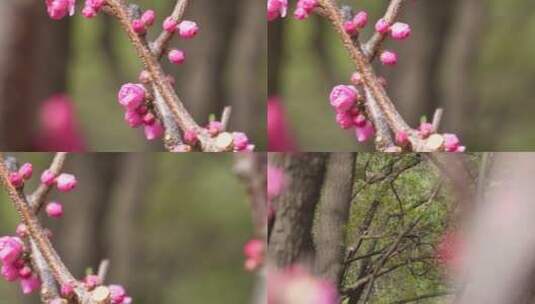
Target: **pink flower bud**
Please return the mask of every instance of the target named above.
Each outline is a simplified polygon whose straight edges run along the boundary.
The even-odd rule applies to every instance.
[[[52,202],[46,205],[46,212],[49,217],[54,218],[61,218],[63,215],[63,207],[60,203],[56,202]]]
[[[28,236],[28,229],[26,225],[22,223],[18,224],[16,229],[16,233],[20,238],[24,238]]]
[[[154,140],[163,136],[164,131],[163,127],[159,121],[155,121],[153,124],[144,126],[144,130],[145,136],[147,140]]]
[[[149,27],[153,25],[156,18],[156,14],[154,10],[147,10],[142,14],[141,19],[144,24]]]
[[[60,288],[60,293],[62,297],[69,298],[74,294],[74,284],[71,282],[65,282],[67,283],[63,283]]]
[[[351,83],[355,85],[361,85],[363,81],[362,76],[359,72],[354,72],[351,77]]]
[[[387,34],[390,30],[390,25],[387,21],[383,19],[379,19],[376,24],[375,26],[375,30],[379,33],[383,34]]]
[[[419,134],[422,138],[426,138],[430,136],[434,131],[434,128],[432,124],[424,122],[419,126]]]
[[[261,240],[257,239],[252,239],[245,244],[244,249],[244,255],[249,258],[255,258],[260,259],[263,257],[265,249],[265,242]]]
[[[23,179],[27,180],[31,178],[33,173],[33,168],[32,164],[28,163],[26,163],[22,165],[19,170],[19,174],[23,177]]]
[[[391,35],[393,39],[399,40],[403,40],[407,38],[411,35],[411,29],[409,25],[405,23],[398,22],[391,26]]]
[[[86,0],[85,5],[92,8],[97,11],[98,11],[105,5],[106,1],[107,0]]]
[[[94,289],[96,287],[102,284],[102,282],[99,276],[95,275],[87,275],[84,280],[84,283],[86,287],[90,290]]]
[[[89,6],[85,6],[82,11],[83,18],[84,17],[88,19],[92,19],[93,18],[97,15],[97,11],[93,8]]]
[[[184,140],[186,144],[193,146],[198,142],[198,138],[197,134],[195,130],[186,130],[184,134]]]
[[[277,18],[282,17],[282,18],[286,17],[287,13],[288,4],[287,0],[268,0],[267,3],[267,17],[269,21],[273,21]]]
[[[356,34],[358,31],[358,29],[356,23],[352,20],[348,20],[350,21],[345,21],[343,25],[344,30],[347,34],[351,35],[351,36]]]
[[[348,112],[338,112],[336,115],[336,121],[339,126],[343,129],[348,129],[354,126],[353,119],[352,115]]]
[[[118,100],[120,104],[124,107],[128,109],[133,110],[137,108],[145,101],[146,95],[145,89],[139,84],[127,83],[122,86],[118,94]]]
[[[178,65],[182,64],[185,60],[185,54],[182,50],[174,49],[175,50],[171,50],[168,54],[168,58],[170,62],[176,65]]]
[[[49,186],[53,185],[56,181],[56,177],[52,171],[48,169],[44,171],[41,176],[41,183],[45,184],[45,185]]]
[[[362,29],[365,28],[368,22],[368,16],[367,12],[363,11],[359,11],[355,16],[354,15],[353,22],[358,29]]]
[[[408,144],[408,137],[407,133],[403,131],[398,131],[400,132],[396,132],[395,137],[395,141],[397,145],[404,146]]]
[[[142,84],[146,84],[150,83],[151,79],[150,73],[146,70],[142,70],[139,75],[138,78],[138,79]]]
[[[10,237],[6,237],[0,238],[0,261],[4,264],[12,264],[17,261],[17,260],[21,255],[23,251],[23,243],[21,239],[17,237]]]
[[[217,121],[211,121],[208,125],[207,130],[208,128],[208,132],[211,136],[215,136],[219,134],[223,130],[223,126],[221,122]]]
[[[355,134],[358,142],[365,142],[372,138],[375,134],[375,130],[371,122],[370,121],[366,121],[366,123],[361,127],[357,126],[355,129]]]
[[[184,20],[176,27],[178,28],[180,37],[187,39],[188,39],[192,38],[196,36],[199,30],[198,24],[192,21]]]
[[[152,125],[156,120],[156,118],[152,113],[148,112],[142,118],[144,124],[147,125]]]
[[[25,265],[25,266],[18,270],[18,275],[22,278],[26,279],[30,277],[32,274],[32,269],[28,266]]]
[[[24,184],[24,180],[22,176],[19,172],[10,172],[9,175],[9,181],[15,188],[19,188],[23,186]]]
[[[132,128],[136,128],[142,125],[143,123],[143,119],[141,115],[135,110],[127,110],[124,115],[124,118],[128,125]]]
[[[445,134],[443,135],[444,141],[444,148],[446,152],[465,152],[466,148],[465,146],[461,146],[460,140],[458,138],[455,134]]]
[[[301,7],[305,9],[309,14],[318,4],[318,0],[299,0],[297,4],[297,7]]]
[[[233,135],[234,151],[238,152],[241,151],[245,151],[247,148],[249,144],[249,140],[246,134],[241,132],[234,132]]]
[[[177,25],[177,21],[172,17],[168,17],[164,20],[163,24],[163,28],[166,32],[173,33],[176,31]]]
[[[58,190],[62,192],[68,192],[72,190],[76,187],[77,183],[76,177],[74,175],[70,174],[62,173],[57,177],[56,181]]]
[[[137,33],[138,34],[143,34],[146,32],[146,28],[144,22],[140,19],[134,19],[132,22],[132,27],[133,31]]]
[[[349,110],[356,102],[359,96],[357,89],[353,86],[339,85],[334,87],[330,94],[330,104],[334,107],[337,112],[343,112]]]
[[[5,264],[3,265],[2,266],[0,272],[1,275],[6,281],[11,282],[16,281],[19,277],[19,272],[16,267],[11,264]]]
[[[294,18],[298,20],[303,20],[309,17],[310,14],[303,8],[297,8],[294,12]]]
[[[68,15],[74,15],[75,5],[75,0],[44,0],[47,7],[47,11],[50,18],[54,20],[59,20],[63,18]]]
[[[126,298],[126,292],[124,288],[120,285],[111,285],[107,287],[109,288],[111,295],[111,300],[112,304],[121,304],[123,303],[125,298]]]
[[[35,275],[33,275],[30,277],[25,279],[21,279],[20,283],[23,295],[24,294],[30,294],[39,289],[40,289],[41,283],[40,279]]]
[[[366,125],[367,119],[363,114],[357,114],[353,119],[354,125],[357,127],[364,127]]]
[[[397,63],[397,54],[394,52],[390,51],[386,50],[388,51],[383,51],[380,56],[380,58],[381,62],[385,65],[396,65]]]

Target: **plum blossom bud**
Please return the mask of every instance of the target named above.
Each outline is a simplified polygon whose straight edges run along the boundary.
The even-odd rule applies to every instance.
[[[56,177],[54,173],[50,170],[48,169],[44,171],[41,176],[41,183],[45,184],[45,185],[49,186],[53,185],[56,181]]]
[[[19,188],[23,186],[24,184],[24,180],[22,176],[19,172],[10,172],[9,175],[9,181],[15,188]]]
[[[47,11],[50,18],[54,20],[60,20],[69,14],[70,16],[74,15],[75,9],[75,0],[44,0],[47,7]]]
[[[84,17],[88,19],[92,19],[93,18],[97,15],[97,11],[93,8],[89,6],[85,6],[82,11],[83,18]]]
[[[336,121],[339,126],[343,129],[348,129],[354,126],[353,119],[352,115],[348,112],[338,112],[336,115]]]
[[[372,138],[375,134],[375,130],[371,122],[367,120],[364,124],[363,126],[356,126],[355,129],[355,134],[358,142],[365,142]]]
[[[25,279],[29,278],[32,274],[32,269],[28,266],[26,265],[24,266],[18,270],[18,274],[21,278],[25,278]]]
[[[391,27],[391,35],[393,39],[399,40],[403,40],[407,38],[411,35],[411,29],[409,25],[405,23],[397,22]]]
[[[156,18],[156,14],[154,10],[147,10],[142,14],[141,19],[145,26],[151,26],[153,25]]]
[[[246,134],[241,132],[234,132],[233,135],[234,151],[238,152],[241,151],[246,151],[248,146],[249,146],[249,140]]]
[[[197,34],[199,30],[197,23],[192,21],[184,20],[177,27],[178,31],[179,29],[179,34],[181,38],[188,39],[194,38]]]
[[[46,212],[49,217],[54,218],[59,218],[63,216],[63,207],[60,203],[56,202],[52,202],[46,205]]]
[[[368,20],[368,16],[367,12],[363,11],[359,11],[355,16],[354,15],[353,22],[358,29],[362,29],[367,26]]]
[[[397,55],[395,52],[386,50],[388,51],[383,51],[380,56],[380,58],[381,62],[385,65],[396,65],[398,60]]]
[[[297,8],[294,12],[294,18],[298,20],[303,20],[309,17],[310,14],[303,8]]]
[[[188,130],[184,132],[184,140],[188,145],[195,146],[198,141],[198,136],[196,131],[194,130]]]
[[[25,279],[21,279],[20,283],[23,295],[24,294],[30,294],[39,289],[41,285],[41,281],[40,280],[36,275],[32,275],[31,277]]]
[[[145,90],[142,85],[138,84],[128,83],[122,86],[118,94],[118,100],[120,104],[124,107],[128,109],[133,110],[137,108],[144,102],[146,98],[146,94]]]
[[[156,117],[151,112],[147,112],[142,118],[144,124],[147,125],[151,125],[156,121]]]
[[[21,255],[23,251],[23,243],[21,239],[17,237],[10,237],[8,236],[0,238],[0,260],[4,265],[8,264],[12,264],[17,261],[17,260]]]
[[[147,84],[151,81],[151,77],[149,72],[146,70],[142,70],[139,75],[138,78],[139,82],[143,84]]]
[[[363,80],[362,77],[362,75],[358,72],[354,72],[351,77],[351,83],[354,85],[361,85]]]
[[[283,18],[287,16],[288,1],[286,0],[268,0],[267,3],[267,17],[268,21],[272,21],[279,17]]]
[[[123,286],[119,285],[111,285],[107,287],[109,288],[111,295],[111,303],[114,304],[120,304],[124,303],[125,298],[127,294]]]
[[[211,136],[215,136],[219,134],[219,133],[223,131],[223,126],[221,122],[217,121],[210,121],[207,128],[208,132]]]
[[[171,63],[178,65],[182,64],[185,60],[185,55],[184,51],[178,49],[174,49],[168,52],[168,58]]]
[[[348,20],[350,21],[345,21],[343,25],[344,31],[350,35],[355,35],[358,31],[358,29],[356,23],[352,20]]]
[[[23,177],[23,179],[27,180],[31,178],[33,173],[33,168],[32,164],[28,163],[26,163],[22,165],[19,170],[19,174]]]
[[[358,98],[358,90],[353,86],[339,85],[334,87],[330,94],[330,104],[334,107],[337,112],[341,112],[349,110],[356,102]]]
[[[24,238],[28,236],[28,229],[26,225],[22,223],[18,224],[16,229],[16,233],[20,238]]]
[[[467,149],[466,148],[465,146],[461,146],[460,140],[458,138],[455,134],[445,134],[443,135],[444,141],[444,148],[446,152],[463,152]]]
[[[74,175],[70,174],[62,173],[57,177],[56,181],[58,190],[62,192],[68,192],[72,190],[76,187],[77,183],[76,177]]]
[[[166,18],[163,23],[163,28],[166,32],[173,33],[176,31],[177,25],[177,21],[172,17],[170,16]]]
[[[390,30],[390,25],[386,20],[381,18],[381,19],[378,20],[375,26],[375,30],[379,33],[383,34],[387,34]]]
[[[106,0],[86,0],[85,5],[85,6],[90,7],[98,11],[106,4]]]
[[[434,131],[434,128],[432,124],[431,123],[423,122],[419,127],[419,134],[422,138],[426,138],[430,136]]]
[[[141,126],[143,123],[143,117],[135,110],[127,110],[124,115],[124,118],[127,123],[131,128],[135,128]]]
[[[74,284],[71,282],[65,282],[67,283],[63,283],[60,288],[60,293],[62,297],[69,298],[74,294]]]
[[[144,22],[140,19],[135,19],[133,20],[132,21],[132,27],[133,31],[137,33],[138,34],[143,34],[146,32],[146,28]]]
[[[245,266],[247,270],[252,271],[258,268],[262,263],[264,258],[265,246],[264,241],[257,239],[252,239],[245,244],[244,249],[244,254],[246,258]]]
[[[1,266],[0,273],[1,275],[6,281],[11,282],[16,281],[19,277],[19,272],[16,267],[12,264],[5,264]]]
[[[102,282],[99,276],[95,275],[87,275],[84,280],[84,283],[86,287],[90,290],[91,290],[102,284]]]
[[[154,121],[152,124],[144,126],[144,133],[147,140],[154,140],[163,136],[164,131],[163,127],[159,121]]]
[[[408,144],[408,137],[407,133],[403,131],[398,131],[400,132],[396,132],[395,137],[395,141],[397,145],[404,146]]]

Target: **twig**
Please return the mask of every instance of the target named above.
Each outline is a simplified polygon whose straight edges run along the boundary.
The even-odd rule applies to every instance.
[[[382,42],[386,39],[387,35],[383,33],[375,32],[373,36],[366,42],[363,48],[365,51],[370,62],[375,58]],[[398,17],[404,0],[392,0],[389,5],[385,14],[383,18],[388,24],[393,24]]]
[[[110,264],[109,260],[105,259],[100,262],[98,269],[97,274],[101,281],[101,282],[105,282],[106,277],[109,269],[109,264]]]

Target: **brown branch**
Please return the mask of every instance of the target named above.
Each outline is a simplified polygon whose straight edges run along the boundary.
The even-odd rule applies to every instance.
[[[98,268],[97,275],[102,283],[105,282],[107,274],[109,269],[110,261],[106,259],[105,259],[101,261]]]
[[[41,209],[45,201],[48,194],[52,188],[52,186],[49,186],[43,183],[41,183],[37,189],[31,194],[30,199],[30,206],[35,215],[41,210]],[[67,154],[66,152],[57,152],[51,164],[48,169],[55,175],[61,173]]]
[[[415,297],[401,300],[394,302],[391,303],[394,304],[404,304],[413,302],[417,302],[423,300],[432,298],[444,296],[452,294],[452,292],[444,291],[443,292],[439,292],[422,295]]]

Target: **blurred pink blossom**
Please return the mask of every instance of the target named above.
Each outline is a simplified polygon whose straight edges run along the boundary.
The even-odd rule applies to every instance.
[[[289,131],[289,127],[284,107],[278,97],[272,97],[268,99],[268,111],[267,115],[268,129],[268,147],[269,151],[280,152],[291,152],[297,150],[295,140]]]

